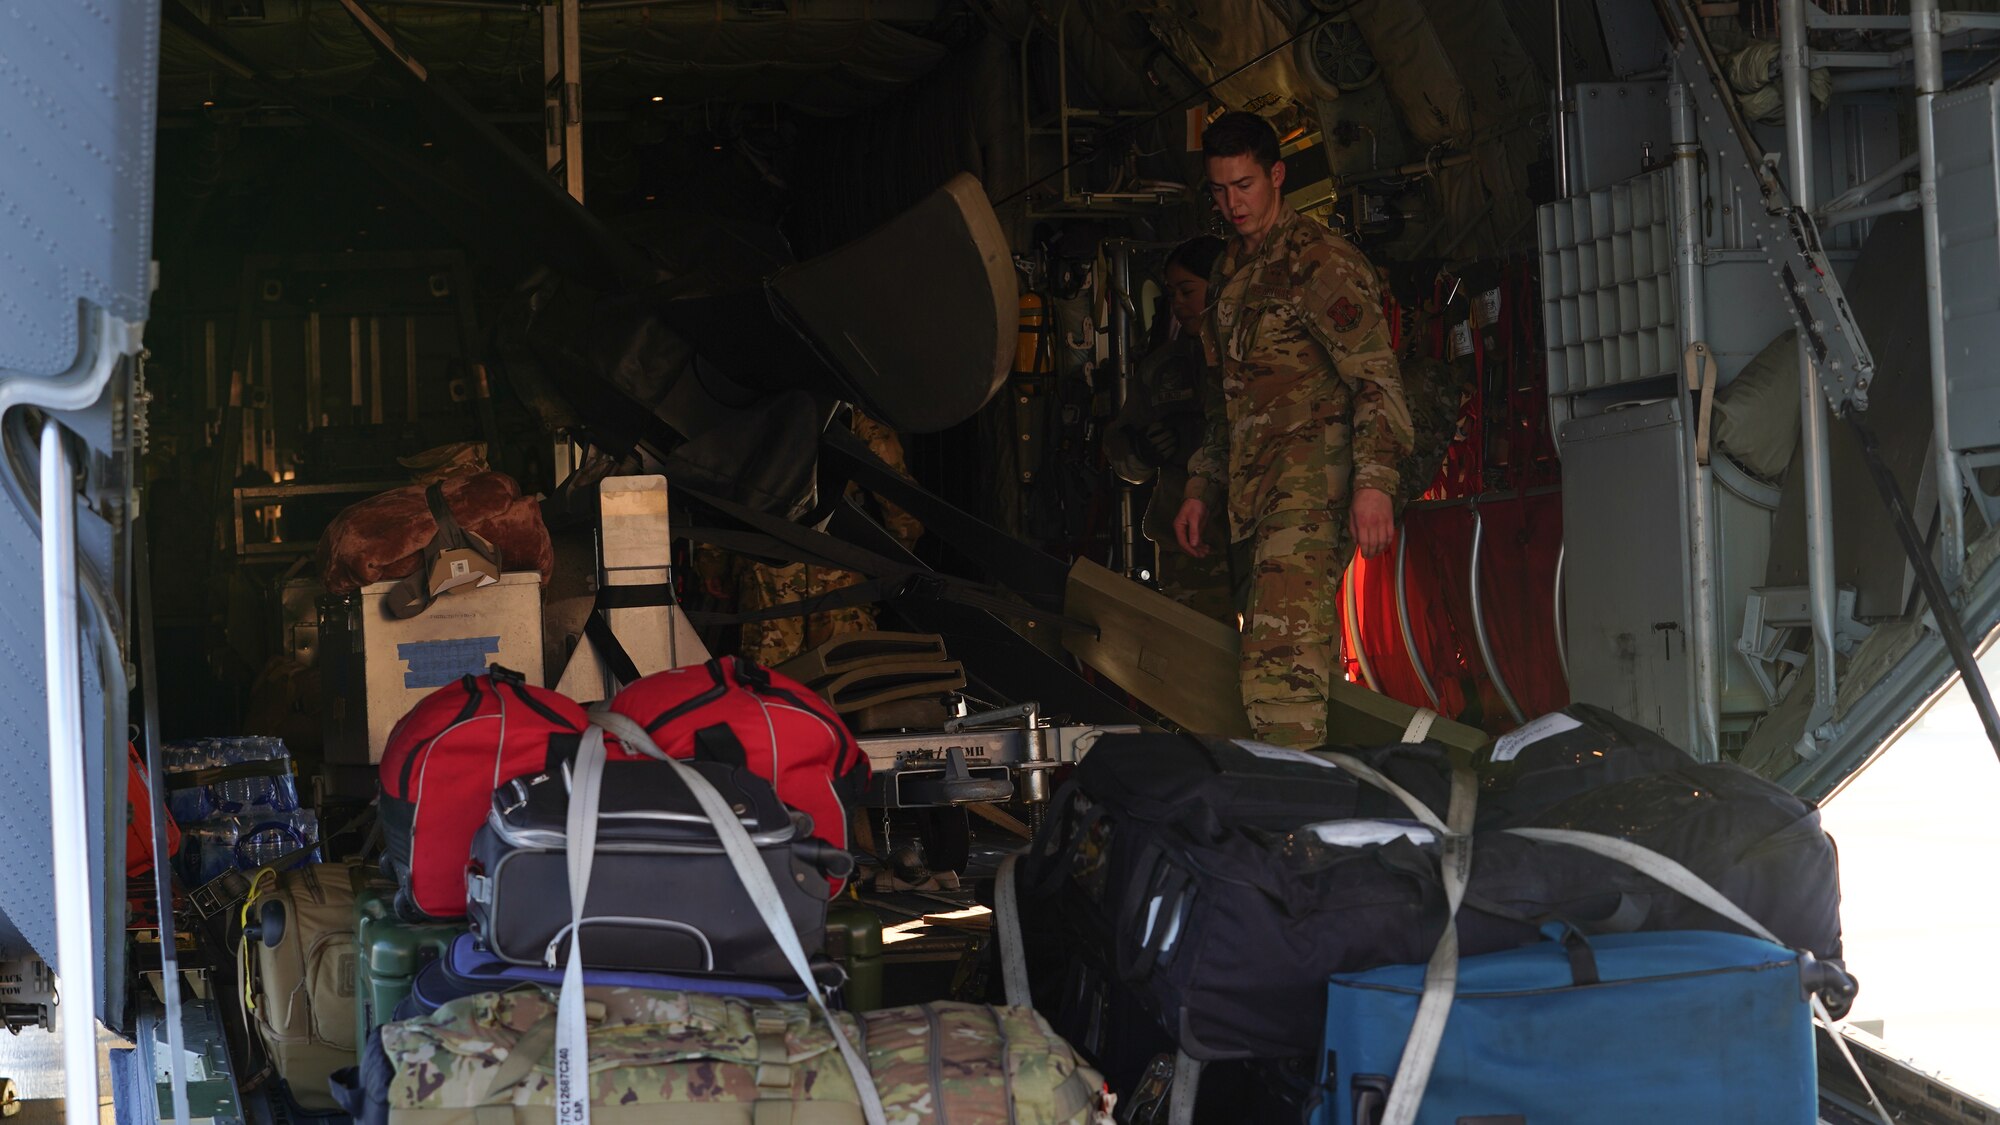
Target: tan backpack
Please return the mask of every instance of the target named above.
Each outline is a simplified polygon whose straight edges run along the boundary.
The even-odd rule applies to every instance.
[[[243,935],[237,955],[247,1022],[257,1031],[279,1076],[284,1079],[300,1109],[336,1110],[327,1081],[333,1071],[356,1062],[355,1021],[358,946],[350,864],[314,864],[281,874],[268,868],[256,872],[243,911]]]

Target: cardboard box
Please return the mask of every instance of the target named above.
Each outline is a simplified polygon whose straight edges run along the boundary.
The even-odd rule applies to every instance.
[[[396,582],[374,583],[340,602],[345,611],[322,611],[322,649],[326,677],[324,701],[328,760],[341,764],[379,763],[392,727],[426,695],[466,674],[480,675],[495,664],[520,672],[530,685],[544,685],[542,593],[538,574],[513,571],[491,585],[443,595],[418,616],[398,621],[386,612],[383,601]]]

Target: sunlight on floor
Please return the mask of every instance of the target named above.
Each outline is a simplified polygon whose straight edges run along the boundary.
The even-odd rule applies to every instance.
[[[937,922],[969,922],[973,919],[983,919],[992,913],[986,906],[974,906],[960,911],[941,911],[928,914],[921,919],[916,919],[883,928],[882,941],[886,945],[921,937],[927,927],[934,927]]]
[[[58,1005],[56,1030],[26,1029],[16,1036],[0,1032],[0,1076],[14,1078],[23,1102],[35,1103],[24,1108],[22,1118],[47,1120],[49,1113],[58,1112],[64,1093],[60,1032],[63,1007]],[[97,1032],[99,1061],[100,1125],[114,1125],[115,1119],[111,1098],[108,1051],[131,1045],[99,1025]]]

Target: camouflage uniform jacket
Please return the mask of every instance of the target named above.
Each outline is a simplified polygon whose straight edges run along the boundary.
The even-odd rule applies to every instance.
[[[1173,543],[1172,523],[1183,499],[1188,478],[1184,463],[1203,438],[1206,414],[1220,399],[1213,370],[1206,365],[1198,338],[1185,335],[1154,350],[1138,363],[1123,407],[1105,432],[1104,447],[1108,462],[1121,479],[1136,485],[1159,478],[1143,518],[1143,533],[1155,543]],[[1175,447],[1173,464],[1159,465],[1140,448],[1147,425],[1162,422],[1172,431]],[[1219,534],[1223,512],[1214,512],[1209,531]]]
[[[1279,511],[1346,509],[1352,488],[1370,488],[1397,496],[1399,461],[1412,447],[1412,426],[1373,268],[1358,250],[1322,225],[1285,207],[1256,250],[1246,250],[1241,239],[1233,239],[1211,278],[1210,291],[1216,295],[1203,325],[1202,340],[1209,361],[1220,368],[1224,410],[1209,412],[1202,446],[1190,460],[1187,496],[1212,502],[1226,495],[1232,541],[1250,538],[1260,520]]]

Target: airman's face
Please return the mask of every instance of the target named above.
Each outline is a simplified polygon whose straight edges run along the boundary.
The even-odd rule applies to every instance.
[[[1211,194],[1218,208],[1240,236],[1254,244],[1275,224],[1282,205],[1282,187],[1285,175],[1285,165],[1281,160],[1265,170],[1250,153],[1226,157],[1212,157],[1207,160],[1207,172]]]
[[[1200,318],[1207,307],[1208,278],[1198,275],[1180,265],[1176,264],[1167,268],[1164,275],[1168,290],[1171,313],[1184,332],[1198,331]]]

